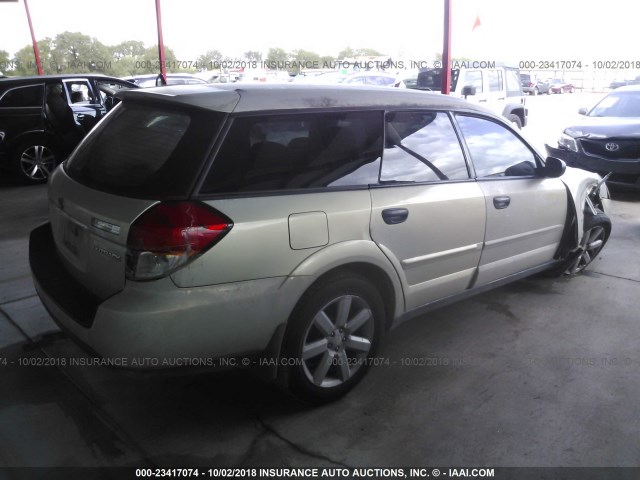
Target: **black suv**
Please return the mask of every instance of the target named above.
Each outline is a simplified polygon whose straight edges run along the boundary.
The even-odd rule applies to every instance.
[[[115,93],[124,88],[139,88],[135,85],[117,78],[92,74],[79,74],[75,75],[61,75],[7,78],[0,79],[0,164],[8,167],[25,182],[41,182],[46,180],[55,166],[63,160],[92,128],[118,101],[115,97]]]

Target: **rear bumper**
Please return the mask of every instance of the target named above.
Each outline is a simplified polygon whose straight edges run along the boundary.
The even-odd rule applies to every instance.
[[[30,261],[36,290],[42,302],[57,324],[89,352],[128,368],[145,370],[176,367],[191,363],[202,366],[203,360],[254,354],[266,350],[280,325],[286,322],[298,298],[312,280],[310,277],[272,278],[194,288],[179,288],[168,278],[152,282],[127,282],[123,290],[110,298],[101,300],[81,288],[65,270],[57,256],[50,227],[46,224],[33,231],[30,240]]]
[[[602,176],[612,173],[606,184],[620,186],[632,189],[636,189],[640,190],[640,159],[636,160],[612,160],[577,152],[559,149],[546,145],[548,155],[558,158],[566,162],[568,166],[579,168],[596,173]]]

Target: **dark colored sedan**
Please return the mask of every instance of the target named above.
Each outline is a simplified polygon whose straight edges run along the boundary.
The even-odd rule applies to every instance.
[[[584,120],[565,129],[558,142],[558,148],[546,146],[549,155],[563,159],[567,164],[604,175],[611,173],[607,183],[614,186],[640,190],[640,85],[621,87],[610,93],[590,110],[580,108],[579,113],[584,115]]]

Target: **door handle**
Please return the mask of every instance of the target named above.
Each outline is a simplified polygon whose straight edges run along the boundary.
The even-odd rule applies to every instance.
[[[499,196],[493,198],[493,203],[495,208],[498,209],[503,209],[507,208],[510,204],[510,200],[511,200],[509,196]]]
[[[85,114],[77,114],[77,119],[79,120],[83,120],[85,118]]]
[[[409,211],[405,208],[390,208],[382,211],[382,217],[385,223],[391,225],[402,223],[408,218]]]

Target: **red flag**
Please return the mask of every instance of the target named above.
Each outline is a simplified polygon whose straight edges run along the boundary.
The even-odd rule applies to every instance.
[[[472,32],[473,31],[478,27],[481,26],[481,22],[479,16],[476,16],[476,18],[472,28]]]

